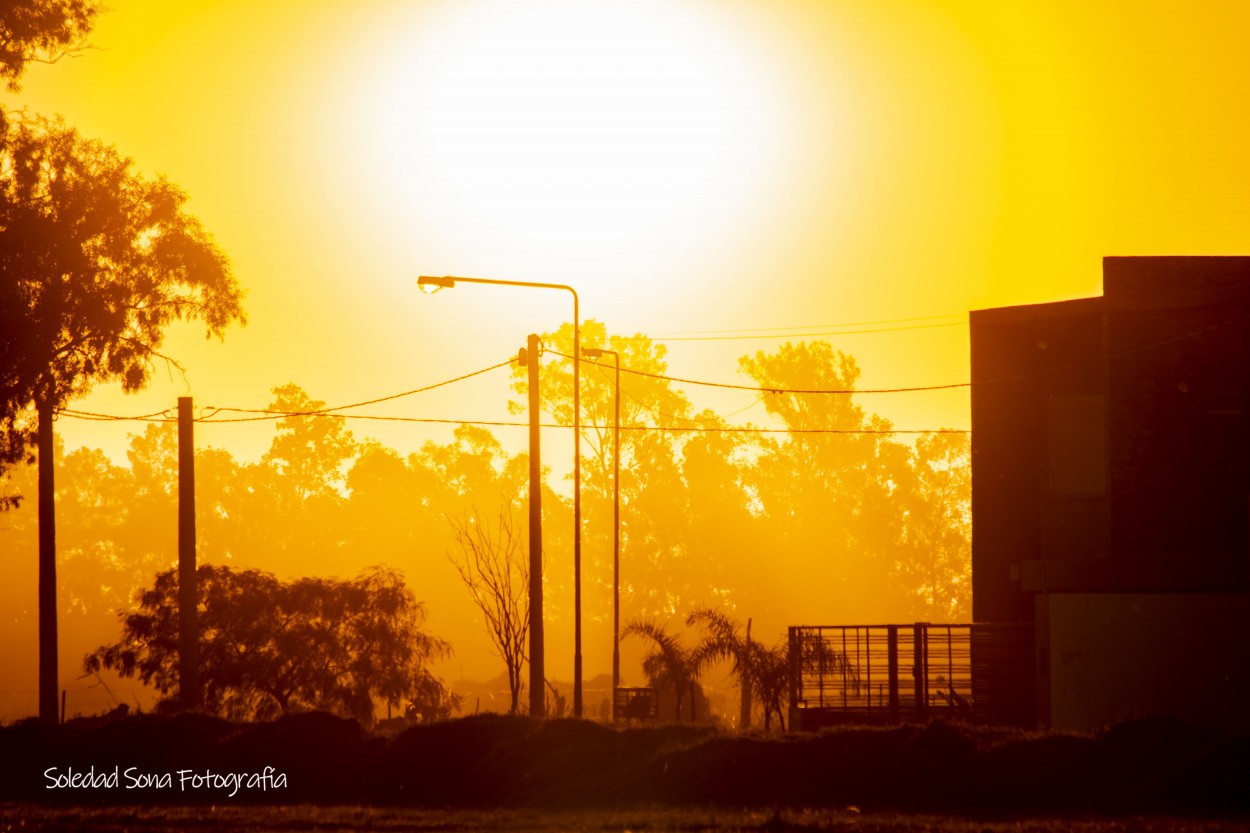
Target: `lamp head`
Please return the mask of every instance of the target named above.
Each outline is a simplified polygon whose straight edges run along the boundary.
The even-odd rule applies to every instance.
[[[582,348],[582,356],[589,359],[598,359],[602,358],[604,350],[597,348]]]
[[[417,283],[418,287],[426,294],[433,294],[443,288],[450,288],[454,287],[454,278],[450,277],[419,276]]]

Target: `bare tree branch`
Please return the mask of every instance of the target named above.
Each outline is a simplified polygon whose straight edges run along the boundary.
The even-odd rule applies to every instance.
[[[48,57],[40,57],[29,55],[24,59],[30,63],[55,64],[66,58],[76,59],[84,56],[83,52],[92,51],[103,52],[107,50],[84,41]]]
[[[526,646],[529,628],[529,567],[527,558],[519,552],[521,539],[515,532],[510,506],[505,505],[500,508],[497,520],[493,525],[484,524],[476,510],[461,517],[448,519],[459,551],[448,556],[483,616],[487,631],[497,653],[504,661],[507,669],[510,699],[510,714],[518,713],[522,682],[521,669],[527,659]]]

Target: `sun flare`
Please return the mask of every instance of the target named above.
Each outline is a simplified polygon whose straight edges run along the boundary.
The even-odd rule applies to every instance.
[[[521,254],[557,247],[595,253],[598,258],[626,248],[667,246],[693,234],[751,191],[762,170],[771,120],[760,83],[722,29],[685,11],[653,3],[611,4],[556,1],[537,4],[489,4],[447,19],[426,50],[379,95],[379,175],[391,180],[395,200],[432,206],[437,226],[486,246]]]

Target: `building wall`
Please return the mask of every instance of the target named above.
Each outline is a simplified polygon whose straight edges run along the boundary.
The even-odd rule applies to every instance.
[[[1250,469],[1250,258],[1243,257],[1105,258],[1103,297],[973,312],[970,317],[972,357],[973,614],[976,622],[1034,622],[1039,647],[1038,720],[1055,728],[1091,730],[1125,718],[1167,714],[1206,723],[1250,729]]]
[[[1016,309],[1006,316],[995,310],[972,314],[972,408],[973,618],[979,622],[1031,622],[1033,615],[1032,595],[1024,583],[1028,564],[1047,557],[1090,558],[1106,553],[1106,505],[1103,495],[1064,489],[1071,479],[1054,469],[1059,461],[1051,451],[1056,412],[1065,412],[1062,403],[1103,394],[1103,374],[1100,362],[1103,341],[1102,316],[1096,300]]]
[[[1078,594],[1056,593],[1037,596],[1039,670],[1039,702],[1044,722],[1055,730],[1092,731],[1129,719],[1168,715],[1206,725],[1250,731],[1250,643],[1245,637],[1250,631],[1250,597],[1245,594]]]
[[[1233,303],[1192,307],[1118,311],[1110,314],[1109,339],[1109,465],[1112,502],[1110,534],[1117,554],[1164,557],[1169,553],[1203,553],[1213,569],[1222,558],[1244,556],[1250,549],[1246,512],[1250,495],[1250,454],[1246,396],[1250,380],[1250,355],[1247,351],[1250,307]]]

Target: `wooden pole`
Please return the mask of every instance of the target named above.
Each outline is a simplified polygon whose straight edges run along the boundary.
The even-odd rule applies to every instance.
[[[42,721],[55,724],[58,720],[58,643],[55,516],[54,507],[54,447],[53,424],[54,409],[49,395],[37,401],[38,530],[39,714]]]
[[[741,676],[741,689],[740,718],[739,727],[740,731],[746,731],[750,729],[751,721],[752,697],[752,682],[748,665],[751,654],[751,635],[752,619],[748,618],[745,637],[745,655],[742,659]]]
[[[181,708],[185,710],[193,710],[199,707],[200,701],[197,610],[196,550],[193,414],[192,398],[182,397],[178,398],[179,469],[178,551],[179,555],[179,634],[180,642],[179,687]]]
[[[545,717],[545,682],[543,616],[541,500],[541,480],[539,380],[539,338],[532,333],[527,340],[527,348],[522,353],[522,360],[528,367],[529,450],[529,566],[530,714],[534,717]]]
[[[579,302],[577,294],[573,291],[574,300],[573,389],[574,413],[574,514],[575,535],[574,540],[574,598],[575,638],[573,711],[573,717],[579,719],[583,716],[582,610],[581,597],[581,550],[582,530],[580,493],[581,489],[580,444],[580,323]]]
[[[616,691],[620,686],[620,497],[620,355],[613,351],[603,351],[613,353],[615,361],[615,377],[613,451],[614,468],[613,483],[614,516],[613,573],[613,655],[612,659],[613,679],[613,722],[619,719]]]

